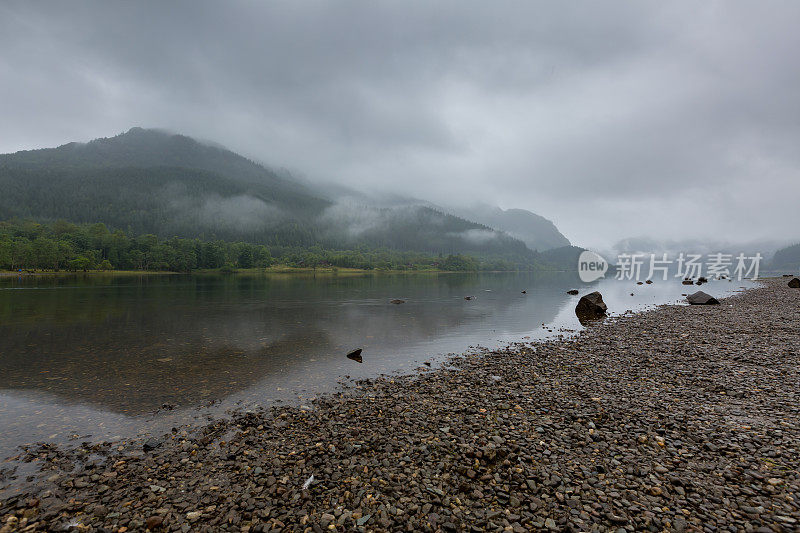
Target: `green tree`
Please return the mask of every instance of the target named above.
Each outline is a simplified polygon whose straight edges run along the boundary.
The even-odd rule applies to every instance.
[[[69,261],[69,269],[75,271],[79,270],[86,271],[93,267],[93,262],[91,258],[84,256],[79,256]]]

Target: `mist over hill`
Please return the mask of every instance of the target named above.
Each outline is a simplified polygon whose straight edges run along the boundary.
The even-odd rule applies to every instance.
[[[335,184],[326,184],[321,187],[329,196],[339,202],[387,208],[418,206],[424,206],[501,231],[513,239],[521,240],[532,251],[546,251],[570,246],[570,242],[557,228],[553,222],[528,210],[520,209],[504,209],[486,204],[475,204],[468,206],[452,206],[446,207],[424,200],[410,196],[405,196],[394,193],[368,193],[357,191]]]
[[[58,147],[0,155],[0,219],[65,220],[80,223],[99,222],[134,233],[244,241],[278,246],[323,246],[343,248],[366,246],[440,254],[464,253],[485,254],[528,260],[534,256],[524,242],[494,227],[444,212],[431,204],[392,202],[378,204],[355,192],[344,202],[342,195],[292,178],[288,173],[277,172],[223,148],[164,131],[133,128],[126,133],[85,143],[70,143]]]
[[[775,252],[769,265],[771,269],[776,271],[781,270],[792,271],[796,274],[800,269],[800,242],[780,249]]]
[[[530,249],[541,251],[571,246],[570,241],[558,230],[553,222],[539,215],[524,209],[503,209],[485,204],[477,204],[466,208],[454,209],[453,213],[460,217],[498,229],[513,237],[523,241]]]

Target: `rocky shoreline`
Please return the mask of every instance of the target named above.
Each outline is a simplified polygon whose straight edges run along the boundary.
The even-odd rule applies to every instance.
[[[196,430],[179,428],[141,451],[104,443],[64,450],[44,445],[29,449],[25,461],[37,461],[45,473],[35,489],[0,501],[0,531],[303,531],[469,531],[569,530],[574,531],[800,531],[800,331],[800,292],[778,279],[712,306],[670,306],[601,323],[573,338],[512,346],[507,350],[464,356],[444,368],[415,375],[371,380],[315,401],[309,409],[286,407],[240,414]]]

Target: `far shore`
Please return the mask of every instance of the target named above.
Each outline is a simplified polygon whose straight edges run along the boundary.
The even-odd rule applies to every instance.
[[[77,271],[61,270],[57,271],[53,270],[24,270],[22,271],[0,271],[0,277],[16,277],[39,276],[64,276],[87,275],[96,276],[105,275],[135,276],[140,275],[174,275],[180,273],[168,271],[151,271],[129,270],[97,270]]]
[[[490,271],[486,270],[458,271],[435,269],[368,269],[325,267],[296,267],[285,265],[273,265],[265,268],[229,269],[224,268],[214,269],[198,269],[187,272],[139,270],[80,270],[76,271],[64,270],[44,270],[0,271],[0,277],[53,276],[106,276],[110,275],[131,276],[154,275],[187,275],[220,274],[252,275],[269,274],[357,275],[372,274],[386,275],[421,274],[468,274],[529,272],[527,271]],[[534,272],[551,273],[565,272],[562,270],[540,270]]]

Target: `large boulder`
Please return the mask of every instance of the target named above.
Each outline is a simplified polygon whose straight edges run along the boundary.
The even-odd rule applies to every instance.
[[[698,291],[686,297],[689,304],[696,305],[717,305],[721,303],[718,300],[710,295],[702,291]]]
[[[799,279],[795,277],[787,283],[790,288],[800,288],[800,279]]]
[[[579,319],[595,319],[600,318],[606,315],[607,307],[602,298],[602,294],[596,291],[581,297],[575,309],[576,314]]]

